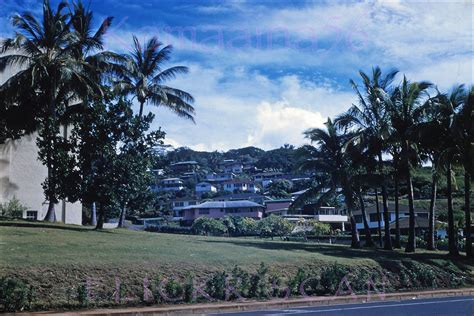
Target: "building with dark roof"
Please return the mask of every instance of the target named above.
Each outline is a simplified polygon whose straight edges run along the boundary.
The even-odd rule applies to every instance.
[[[238,201],[209,201],[196,205],[183,208],[183,220],[190,223],[199,217],[221,218],[228,215],[243,217],[248,217],[256,219],[262,219],[264,211],[264,206],[247,200],[242,200]]]

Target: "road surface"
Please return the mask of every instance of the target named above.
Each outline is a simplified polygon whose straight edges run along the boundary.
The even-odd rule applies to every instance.
[[[303,315],[308,316],[312,315],[319,316],[398,316],[474,316],[474,296],[459,296],[458,297],[406,300],[355,304],[309,307],[300,307],[277,310],[279,309],[260,311],[251,311],[216,314],[209,314],[209,316],[225,315],[226,316],[248,316],[252,315],[263,316],[272,316]]]

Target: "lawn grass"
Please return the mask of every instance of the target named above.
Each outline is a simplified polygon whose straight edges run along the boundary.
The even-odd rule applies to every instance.
[[[401,262],[415,262],[427,265],[438,271],[443,271],[449,266],[451,270],[472,275],[474,262],[464,258],[450,259],[444,251],[431,252],[419,249],[416,254],[406,254],[400,250],[390,252],[377,249],[352,249],[347,246],[273,240],[275,241],[252,238],[235,238],[180,235],[131,231],[123,229],[97,231],[87,227],[20,221],[0,221],[0,275],[19,279],[34,287],[43,308],[53,308],[67,305],[68,289],[72,288],[77,290],[77,286],[86,280],[96,280],[103,293],[112,293],[117,277],[136,293],[142,290],[144,277],[150,279],[175,277],[183,279],[189,273],[202,280],[217,271],[230,271],[234,266],[238,266],[249,272],[254,272],[262,261],[273,272],[285,276],[293,275],[298,268],[319,269],[338,263],[346,266],[350,269],[389,270]],[[396,273],[391,276],[396,278]]]
[[[335,262],[349,264],[374,264],[381,261],[405,259],[423,260],[446,259],[446,252],[441,251],[433,252],[418,250],[416,254],[406,254],[402,251],[389,252],[381,250],[367,249],[354,250],[347,246],[283,241],[276,239],[272,241],[253,238],[233,238],[139,232],[121,229],[96,231],[90,228],[69,225],[37,223],[19,221],[17,222],[0,222],[0,250],[1,254],[0,267],[43,267],[50,264],[59,265],[115,265],[120,266],[133,263],[177,265],[181,267],[226,267],[230,265],[253,266],[257,263],[263,262],[269,264],[295,264],[321,262]]]

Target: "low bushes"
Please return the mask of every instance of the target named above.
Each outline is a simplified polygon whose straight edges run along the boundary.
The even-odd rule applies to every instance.
[[[35,297],[33,287],[20,280],[12,278],[0,278],[0,301],[3,311],[11,311],[68,308],[72,309],[87,307],[137,305],[170,304],[232,300],[286,298],[290,296],[329,295],[337,296],[359,294],[375,295],[397,290],[445,288],[462,286],[466,281],[467,274],[458,270],[453,264],[440,267],[410,260],[386,262],[383,267],[361,266],[349,266],[338,263],[314,266],[304,266],[291,273],[277,267],[273,268],[262,263],[253,271],[246,271],[237,266],[229,270],[221,270],[206,274],[178,276],[155,276],[150,283],[147,278],[133,282],[129,280],[124,283],[116,280],[109,287],[104,284],[93,287],[87,280],[73,284],[63,293],[69,293],[67,299],[59,294],[55,294],[54,306],[48,305],[47,298]],[[55,293],[61,293],[52,288]]]

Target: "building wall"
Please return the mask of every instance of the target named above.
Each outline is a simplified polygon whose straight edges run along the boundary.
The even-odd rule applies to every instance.
[[[15,197],[31,211],[38,211],[38,220],[42,220],[46,214],[48,206],[46,202],[41,184],[47,178],[47,168],[37,159],[38,153],[38,149],[36,145],[36,134],[25,136],[18,140],[12,141],[8,141],[4,144],[0,144],[0,203],[5,203]],[[57,220],[67,223],[81,225],[82,223],[82,205],[79,203],[64,203],[62,201],[55,206]],[[26,218],[26,210],[22,217]]]

